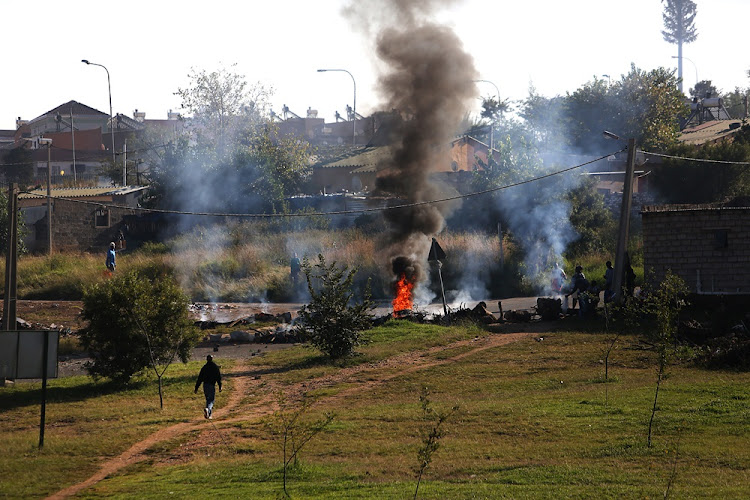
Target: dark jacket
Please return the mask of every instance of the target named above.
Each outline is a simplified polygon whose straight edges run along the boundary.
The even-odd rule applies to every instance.
[[[221,390],[222,386],[221,376],[219,367],[212,361],[207,361],[205,365],[201,369],[195,387],[196,392],[202,383],[209,384],[209,385],[218,384],[219,389]]]

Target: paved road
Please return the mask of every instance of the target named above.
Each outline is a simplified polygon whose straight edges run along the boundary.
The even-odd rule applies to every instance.
[[[259,312],[265,312],[271,314],[278,314],[290,311],[294,317],[303,304],[299,303],[222,303],[218,304],[196,303],[193,312],[198,319],[209,320],[224,323],[247,317]],[[517,297],[501,299],[503,310],[527,310],[536,306],[537,297]],[[437,302],[424,306],[417,306],[416,310],[432,313],[442,314],[443,310],[442,303]],[[392,308],[389,302],[378,302],[374,314],[378,317],[392,312]],[[499,314],[498,299],[484,299],[488,309],[494,314]],[[479,301],[470,301],[465,303],[448,305],[453,309],[461,307],[470,308],[475,307]]]

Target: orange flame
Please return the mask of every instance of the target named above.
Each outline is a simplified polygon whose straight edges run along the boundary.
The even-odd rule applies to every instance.
[[[396,284],[396,295],[392,302],[394,311],[395,312],[406,310],[411,310],[413,305],[412,295],[412,291],[414,284],[407,279],[405,274],[401,274],[401,278]]]

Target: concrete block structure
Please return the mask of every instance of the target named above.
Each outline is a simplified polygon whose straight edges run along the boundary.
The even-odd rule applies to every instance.
[[[656,280],[661,281],[669,269],[682,278],[694,294],[750,294],[750,206],[694,205],[663,205],[659,206],[644,206],[641,213],[643,226],[644,268],[647,274],[652,270]]]

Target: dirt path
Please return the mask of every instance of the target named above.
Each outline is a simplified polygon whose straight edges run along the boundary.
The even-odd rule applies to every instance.
[[[460,341],[447,345],[401,354],[376,363],[370,363],[342,369],[333,374],[301,382],[283,387],[285,396],[290,400],[301,398],[304,393],[321,388],[330,387],[343,383],[354,383],[355,385],[323,399],[327,402],[334,402],[360,392],[366,391],[403,375],[458,361],[486,350],[505,345],[533,335],[530,331],[490,336]],[[132,446],[120,455],[104,462],[98,472],[87,479],[51,495],[48,499],[62,499],[70,497],[127,467],[148,458],[144,452],[159,442],[171,439],[192,431],[202,429],[204,433],[212,431],[203,418],[197,418],[188,422],[179,423],[155,432]],[[214,424],[222,425],[261,418],[277,410],[276,394],[282,387],[266,383],[267,394],[259,400],[245,406],[241,406],[242,399],[249,393],[252,381],[263,368],[256,367],[256,371],[242,371],[242,367],[238,367],[228,374],[232,384],[232,389],[225,407],[216,412],[218,417]],[[435,359],[429,355],[469,346],[468,351],[443,359]],[[374,379],[373,372],[388,372]]]

